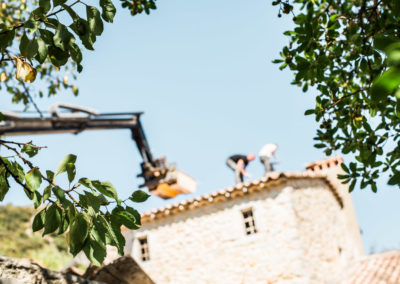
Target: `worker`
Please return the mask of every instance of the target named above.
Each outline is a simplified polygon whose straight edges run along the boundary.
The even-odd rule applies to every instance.
[[[230,156],[227,160],[226,162],[227,166],[233,170],[235,174],[235,183],[239,183],[243,182],[243,177],[245,177],[249,178],[251,176],[245,170],[249,162],[255,159],[255,157],[256,157],[254,153],[250,153],[252,154],[244,155],[238,154]]]
[[[260,161],[264,166],[265,168],[265,175],[266,173],[274,171],[271,161],[270,162],[271,157],[274,157],[276,161],[277,160],[277,156],[275,154],[278,148],[278,145],[274,144],[265,144],[261,149],[259,153]]]

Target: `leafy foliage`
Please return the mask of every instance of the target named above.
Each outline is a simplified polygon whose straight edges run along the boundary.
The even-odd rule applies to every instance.
[[[76,78],[76,72],[83,71],[83,60],[82,49],[94,50],[94,45],[98,37],[102,35],[105,23],[113,23],[117,10],[112,0],[103,0],[86,2],[79,0],[36,0],[27,2],[23,0],[11,0],[0,3],[0,88],[11,95],[13,103],[25,105],[26,108],[32,105],[39,111],[34,102],[33,97],[44,97],[45,91],[38,86],[46,86],[48,96],[54,95],[62,88],[71,90],[74,95],[78,95],[78,89],[68,77]],[[4,199],[9,190],[12,180],[20,186],[36,208],[42,208],[33,219],[32,228],[33,232],[42,231],[43,236],[51,234],[56,235],[66,234],[70,253],[74,256],[82,250],[94,264],[100,265],[106,256],[106,245],[116,246],[121,255],[126,242],[121,233],[121,225],[136,230],[140,225],[140,214],[126,203],[130,200],[136,202],[144,202],[149,196],[141,191],[133,194],[134,198],[120,199],[114,186],[108,181],[91,180],[87,178],[76,179],[76,155],[68,155],[62,160],[55,171],[42,171],[28,159],[36,156],[42,147],[35,146],[32,142],[24,143],[0,140],[0,146],[12,154],[11,159],[0,155],[0,202]],[[144,12],[149,14],[151,10],[156,8],[153,0],[133,1],[121,0],[122,7],[130,9],[132,16]],[[69,185],[65,187],[56,183],[56,178],[65,175]],[[0,121],[5,117],[0,112]]]
[[[21,165],[6,158],[2,157],[0,161],[2,165],[0,192],[3,199],[10,187],[9,179],[13,179],[23,187],[27,196],[34,202],[35,208],[44,207],[35,216],[32,223],[32,232],[43,230],[42,236],[50,234],[62,235],[67,231],[67,240],[70,253],[74,256],[83,251],[93,264],[100,265],[106,256],[106,244],[117,247],[119,253],[123,254],[125,240],[121,233],[121,226],[125,226],[130,229],[138,229],[141,225],[139,213],[127,204],[127,201],[140,202],[147,200],[148,194],[140,190],[133,192],[132,196],[124,200],[119,199],[117,192],[111,183],[107,181],[103,182],[86,178],[81,178],[75,184],[75,164],[77,157],[71,154],[64,157],[59,164],[55,173],[47,171],[46,176],[42,174],[39,168],[35,167],[19,153],[19,158],[31,168],[26,173]],[[55,184],[56,178],[62,175],[67,176],[69,186],[65,189]],[[115,203],[114,209],[110,213],[109,208]],[[16,149],[5,144],[6,148]]]
[[[400,143],[399,139],[400,105],[400,64],[399,30],[400,2],[396,0],[317,0],[313,1],[303,0],[277,0],[272,3],[279,6],[279,15],[294,13],[294,28],[284,33],[289,39],[289,44],[283,48],[280,59],[273,62],[281,64],[280,69],[289,68],[295,75],[292,83],[301,87],[305,93],[311,86],[317,90],[315,108],[306,111],[305,115],[314,115],[321,128],[317,130],[315,147],[323,149],[328,156],[335,150],[341,150],[344,154],[354,153],[356,161],[343,168],[347,174],[340,176],[344,182],[350,183],[350,190],[354,190],[358,178],[361,189],[368,186],[376,193],[376,179],[384,172],[390,172],[389,184],[400,186]]]
[[[94,50],[94,45],[97,39],[104,32],[104,22],[113,23],[117,10],[112,0],[101,0],[89,3],[79,0],[74,1],[60,0],[41,0],[28,3],[24,0],[11,0],[0,3],[0,89],[4,89],[11,95],[13,103],[22,103],[27,106],[32,103],[35,96],[43,97],[46,91],[31,87],[28,83],[34,82],[38,77],[47,88],[47,96],[53,96],[62,88],[71,90],[73,94],[78,95],[78,89],[68,77],[76,78],[76,73],[83,70],[82,59],[82,49]],[[132,16],[144,12],[149,14],[151,9],[157,9],[153,0],[133,1],[122,0],[121,3],[122,7],[130,9]],[[79,12],[83,11],[79,6],[84,7],[85,14]],[[59,17],[63,14],[69,17]]]

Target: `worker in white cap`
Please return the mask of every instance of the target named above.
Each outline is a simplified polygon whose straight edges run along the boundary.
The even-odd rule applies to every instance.
[[[261,149],[259,153],[260,160],[263,165],[264,165],[265,169],[265,174],[274,170],[270,160],[272,156],[273,157],[277,160],[277,156],[275,154],[278,148],[278,145],[274,144],[265,144]]]

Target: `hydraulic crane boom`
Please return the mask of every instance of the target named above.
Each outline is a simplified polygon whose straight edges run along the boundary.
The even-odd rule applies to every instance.
[[[101,114],[94,110],[77,106],[59,103],[50,107],[50,115],[45,117],[25,117],[13,112],[2,112],[4,116],[4,120],[0,122],[0,136],[32,135],[37,134],[71,133],[77,134],[83,131],[90,130],[130,129],[132,134],[132,138],[135,142],[139,152],[143,160],[141,167],[142,172],[137,175],[144,178],[144,183],[139,187],[148,187],[150,192],[155,194],[165,199],[173,197],[180,193],[188,193],[194,191],[193,189],[186,192],[175,185],[178,183],[176,174],[171,174],[176,171],[171,165],[167,164],[164,157],[154,159],[145,135],[140,119],[142,112],[112,113]],[[163,188],[168,192],[161,192],[159,188]],[[170,186],[174,187],[173,193]]]

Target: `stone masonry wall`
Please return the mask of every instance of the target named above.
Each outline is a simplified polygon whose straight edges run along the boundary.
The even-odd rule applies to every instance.
[[[301,241],[305,251],[304,260],[307,265],[310,269],[312,283],[335,283],[340,278],[341,274],[348,264],[357,259],[358,255],[354,254],[354,250],[352,244],[349,240],[346,228],[345,211],[339,206],[336,200],[332,198],[332,194],[326,190],[321,190],[316,187],[311,187],[304,183],[290,182],[294,189],[292,198],[294,210],[298,220],[298,228]]]
[[[336,273],[335,269],[330,269],[330,264],[341,264],[342,258],[337,246],[341,245],[343,251],[346,247],[339,237],[345,233],[339,205],[326,184],[320,179],[305,179],[295,184],[288,183],[227,201],[213,204],[157,220],[147,224],[135,233],[137,237],[147,236],[149,248],[150,260],[145,262],[140,259],[140,246],[136,237],[130,252],[143,269],[157,284],[169,283],[325,283],[324,276],[327,272]],[[246,235],[241,211],[252,207],[256,226],[258,233],[251,235]]]

